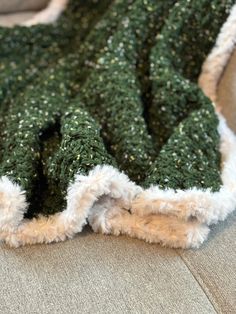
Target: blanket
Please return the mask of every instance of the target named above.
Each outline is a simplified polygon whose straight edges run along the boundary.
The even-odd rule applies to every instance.
[[[207,238],[211,225],[225,219],[236,207],[236,139],[217,108],[217,84],[234,47],[236,35],[236,8],[233,0],[122,0],[84,1],[72,0],[64,14],[52,25],[40,25],[29,27],[0,28],[0,239],[11,246],[16,247],[27,244],[56,242],[71,238],[88,223],[95,232],[118,235],[122,234],[171,247],[192,248],[199,247]]]

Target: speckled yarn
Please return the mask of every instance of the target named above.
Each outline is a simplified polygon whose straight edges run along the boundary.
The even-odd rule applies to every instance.
[[[197,86],[196,80],[200,72],[202,62],[213,45],[220,28],[225,20],[234,1],[230,0],[183,0],[179,1],[159,0],[124,0],[82,1],[76,0],[70,2],[68,9],[55,25],[47,26],[36,26],[31,28],[17,27],[12,29],[0,28],[0,175],[7,175],[22,186],[26,190],[28,199],[31,204],[28,215],[33,215],[39,212],[47,214],[62,210],[67,186],[78,171],[85,174],[95,166],[101,164],[111,164],[124,171],[134,181],[144,186],[156,184],[163,188],[167,187],[185,189],[192,187],[218,189],[220,185],[220,167],[219,136],[217,132],[218,121],[210,101],[205,97]]]

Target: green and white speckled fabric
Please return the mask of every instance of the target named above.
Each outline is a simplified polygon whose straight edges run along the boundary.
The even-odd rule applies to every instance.
[[[218,120],[211,102],[202,92],[197,85],[197,79],[201,70],[201,65],[215,42],[216,37],[234,2],[233,0],[159,0],[127,0],[80,1],[71,1],[64,15],[53,25],[45,26],[0,28],[0,175],[9,177],[24,189],[30,206],[27,215],[31,217],[39,213],[50,214],[63,210],[67,188],[77,172],[86,174],[97,165],[112,165],[123,171],[131,180],[144,187],[156,185],[162,189],[169,188],[185,190],[191,188],[209,189],[217,192],[221,186]]]

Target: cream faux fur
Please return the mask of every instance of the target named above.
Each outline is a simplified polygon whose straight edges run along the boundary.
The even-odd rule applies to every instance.
[[[0,178],[0,230],[11,230],[18,226],[22,219],[24,214],[27,210],[28,205],[27,204],[25,194],[20,187],[20,186],[11,182],[10,179],[4,176],[4,177]]]
[[[144,216],[140,216],[134,213],[130,213],[130,212],[117,206],[112,207],[112,209],[106,208],[105,205],[93,208],[92,212],[89,218],[89,222],[95,232],[100,232],[104,234],[111,234],[118,235],[123,234],[131,237],[140,239],[150,243],[159,243],[164,246],[168,246],[174,248],[198,248],[204,241],[206,239],[210,229],[205,225],[200,224],[196,219],[187,221],[181,220],[171,215],[153,214],[148,214]]]

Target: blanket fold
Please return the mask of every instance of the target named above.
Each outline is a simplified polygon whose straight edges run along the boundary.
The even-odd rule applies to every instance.
[[[91,1],[71,1],[65,13],[54,25],[26,27],[0,28],[0,68],[0,239],[14,247],[27,244],[61,241],[74,236],[88,223],[95,232],[118,235],[122,234],[171,247],[192,248],[199,247],[208,236],[210,225],[225,219],[236,207],[236,138],[217,109],[217,84],[233,49],[236,36],[236,11],[233,0],[154,1],[150,0],[114,1],[108,0],[95,3]],[[198,78],[202,91],[197,85]]]

